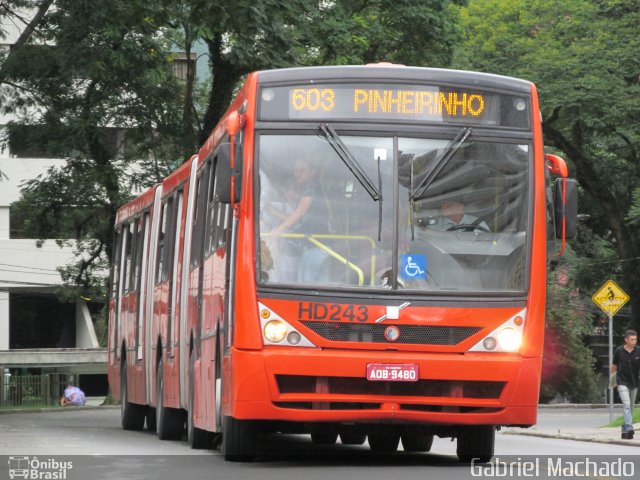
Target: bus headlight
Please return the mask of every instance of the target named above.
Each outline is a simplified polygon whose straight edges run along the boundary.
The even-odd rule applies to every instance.
[[[526,321],[526,309],[523,309],[496,327],[475,344],[468,351],[472,352],[511,353],[518,353],[523,343],[524,328]]]
[[[267,340],[274,343],[278,343],[282,341],[285,337],[287,333],[287,327],[285,323],[281,321],[277,320],[273,320],[266,323],[264,327],[264,335]]]
[[[259,318],[262,334],[263,345],[276,345],[280,347],[290,346],[301,347],[316,348],[316,345],[312,342],[294,326],[264,304],[258,301]]]
[[[522,340],[522,333],[513,328],[508,327],[503,329],[499,332],[497,336],[498,342],[500,346],[503,350],[511,352],[515,352],[519,350]]]

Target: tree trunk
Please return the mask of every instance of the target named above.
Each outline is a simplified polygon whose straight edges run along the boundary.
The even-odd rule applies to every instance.
[[[204,143],[220,119],[226,111],[233,97],[233,92],[235,87],[241,76],[249,71],[248,67],[240,67],[232,65],[224,56],[222,49],[223,48],[221,35],[217,35],[213,40],[206,40],[210,55],[210,64],[213,80],[207,109],[204,118],[202,131],[200,133],[200,144]]]

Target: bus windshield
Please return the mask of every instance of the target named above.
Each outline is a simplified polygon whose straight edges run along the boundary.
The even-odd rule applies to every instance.
[[[526,291],[526,263],[530,214],[529,184],[530,170],[530,146],[526,143],[475,140],[466,130],[450,138],[420,138],[340,135],[340,139],[363,173],[380,193],[380,201],[373,198],[357,174],[341,157],[324,135],[302,134],[261,134],[258,141],[259,180],[257,184],[259,203],[259,280],[264,285],[293,285],[318,288],[354,288],[424,292],[497,293],[517,293]]]

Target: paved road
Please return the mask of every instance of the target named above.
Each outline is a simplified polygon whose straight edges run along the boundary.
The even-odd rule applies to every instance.
[[[85,411],[77,409],[54,412],[0,415],[0,455],[38,456],[39,461],[53,458],[60,462],[66,459],[73,462],[73,470],[68,471],[66,478],[70,480],[89,478],[94,479],[199,479],[314,480],[341,479],[346,477],[350,480],[387,480],[399,477],[403,479],[448,479],[471,478],[470,467],[458,464],[455,454],[455,443],[445,439],[435,439],[432,453],[415,455],[401,454],[391,457],[373,456],[367,447],[348,447],[339,445],[321,448],[312,445],[307,435],[268,436],[256,461],[248,464],[225,463],[218,451],[194,451],[184,442],[160,441],[151,432],[124,432],[119,427],[119,410],[103,410]],[[600,455],[640,455],[639,448],[499,434],[496,441],[496,452],[498,457],[530,455],[577,455],[582,457]],[[7,460],[0,459],[0,479],[8,478]],[[559,415],[542,412],[541,421]]]

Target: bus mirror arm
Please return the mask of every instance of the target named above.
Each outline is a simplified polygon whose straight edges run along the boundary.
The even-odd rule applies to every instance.
[[[564,252],[566,245],[566,241],[575,238],[577,226],[577,211],[578,195],[577,180],[568,177],[568,169],[564,160],[560,157],[548,153],[545,157],[548,162],[548,167],[551,173],[561,176],[555,180],[554,191],[554,206],[555,234],[557,238],[562,240],[561,250],[557,256],[561,256]]]

